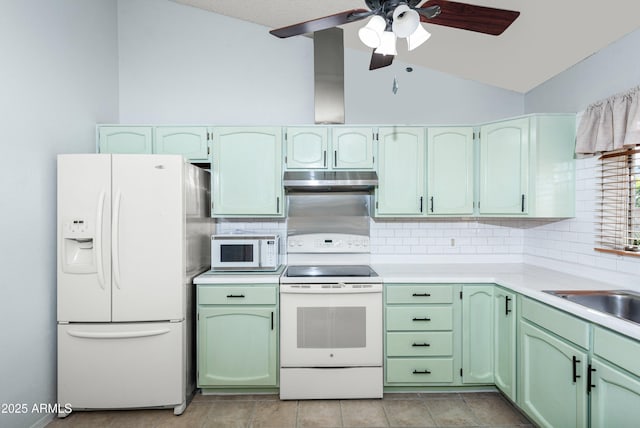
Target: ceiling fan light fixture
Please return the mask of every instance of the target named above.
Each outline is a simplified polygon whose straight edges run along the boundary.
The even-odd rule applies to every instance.
[[[419,15],[416,11],[411,9],[406,5],[400,5],[394,10],[393,17],[392,29],[398,38],[405,38],[414,33],[419,25],[420,19]]]
[[[383,55],[397,55],[396,46],[396,36],[393,32],[389,31],[383,31],[381,38],[381,42],[375,51],[375,53]]]
[[[382,35],[386,27],[386,22],[384,18],[375,14],[369,21],[365,26],[360,29],[358,33],[359,37],[363,44],[371,48],[375,48],[379,47],[381,43]]]
[[[418,47],[426,41],[431,37],[431,33],[428,32],[422,25],[418,25],[415,31],[411,35],[406,38],[409,52]]]

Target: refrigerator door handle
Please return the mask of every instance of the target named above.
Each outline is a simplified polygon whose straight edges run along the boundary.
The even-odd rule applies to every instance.
[[[120,277],[119,254],[119,230],[120,214],[121,196],[121,192],[119,189],[116,194],[115,201],[114,213],[113,217],[112,236],[112,256],[113,270],[114,282],[117,288],[120,289]]]
[[[98,203],[98,207],[96,227],[96,239],[94,245],[96,249],[97,269],[98,276],[98,280],[100,285],[103,290],[105,289],[104,267],[103,265],[102,242],[103,214],[104,205],[105,199],[106,194],[104,190],[100,194]]]
[[[73,337],[91,339],[117,339],[136,338],[157,336],[169,333],[170,329],[157,329],[155,330],[143,330],[137,331],[115,332],[95,332],[73,331],[68,331],[67,334]]]

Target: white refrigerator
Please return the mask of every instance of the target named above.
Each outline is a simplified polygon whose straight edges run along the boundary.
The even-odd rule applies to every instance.
[[[57,277],[58,401],[73,410],[172,407],[177,415],[182,413],[195,388],[194,339],[194,298],[192,278],[209,268],[212,222],[209,213],[210,200],[208,172],[187,163],[179,155],[139,155],[72,154],[58,156],[57,197]]]

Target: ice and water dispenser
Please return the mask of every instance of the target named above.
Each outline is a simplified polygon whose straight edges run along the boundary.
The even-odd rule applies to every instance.
[[[73,219],[63,223],[62,260],[62,267],[64,272],[69,273],[93,273],[97,272],[96,259],[96,248],[94,244],[95,236],[95,228],[86,219]]]

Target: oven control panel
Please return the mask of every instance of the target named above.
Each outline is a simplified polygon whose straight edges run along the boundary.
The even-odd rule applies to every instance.
[[[295,235],[288,237],[287,250],[288,253],[369,253],[369,237],[361,235],[322,233],[315,234]]]

